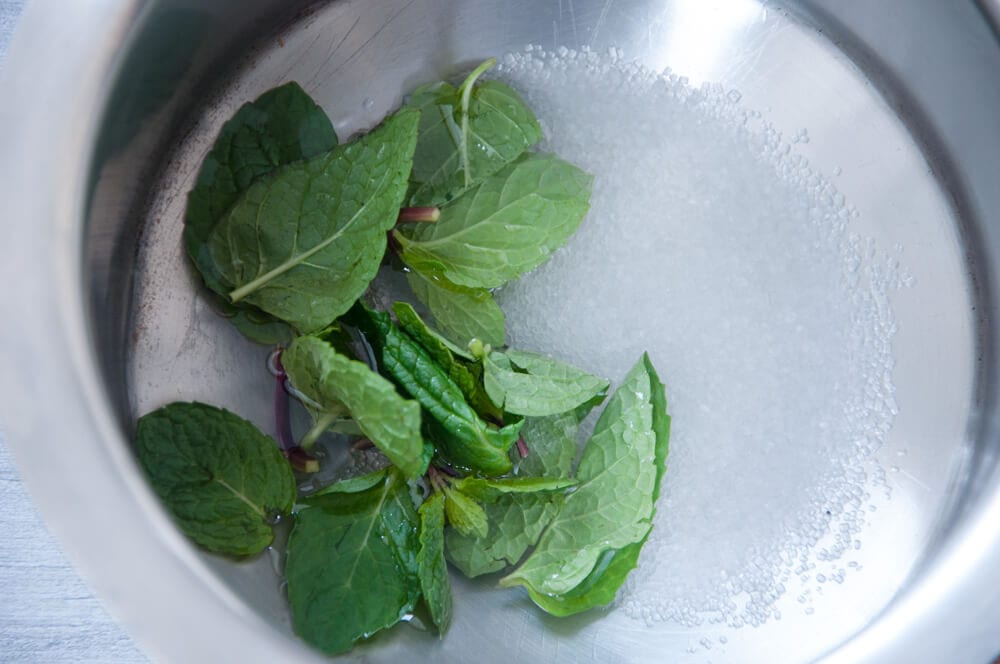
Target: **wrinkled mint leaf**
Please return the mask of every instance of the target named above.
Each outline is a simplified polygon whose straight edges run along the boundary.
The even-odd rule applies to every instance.
[[[596,404],[602,402],[609,385],[608,381],[591,375],[575,367],[538,354],[520,351],[510,350],[505,352],[493,351],[484,360],[484,387],[495,405],[508,412],[526,416],[548,416],[568,411],[588,403]]]
[[[597,423],[594,434],[584,449],[576,475],[580,483],[575,491],[566,497],[558,514],[549,525],[532,554],[511,574],[500,580],[503,586],[525,585],[534,600],[545,608],[546,598],[566,596],[590,578],[597,585],[605,573],[591,578],[602,561],[613,562],[618,550],[625,550],[622,560],[627,564],[634,554],[628,547],[644,542],[649,533],[666,455],[666,415],[662,387],[647,357],[643,356],[613,395]],[[630,567],[625,569],[616,566],[615,591]],[[602,597],[606,597],[612,584],[602,584]]]
[[[412,610],[420,595],[417,553],[420,547],[418,534],[419,522],[406,485],[399,473],[389,472],[380,483],[365,491],[350,493],[331,493],[309,501],[309,506],[298,512],[288,545],[286,576],[294,629],[304,640],[328,654],[346,652],[357,641],[393,625]]]
[[[443,634],[450,622],[452,607],[451,591],[446,560],[444,554],[445,497],[443,493],[435,492],[419,507],[420,525],[420,547],[417,558],[421,587],[425,603],[439,632]]]
[[[413,228],[393,232],[402,249],[402,260],[412,268],[426,274],[441,277],[454,284],[474,288],[496,288],[545,262],[576,230],[588,209],[592,177],[578,168],[551,155],[529,153],[466,192],[442,210],[440,220],[433,224],[420,224]]]
[[[441,331],[450,341],[464,348],[470,340],[477,339],[497,347],[505,344],[505,316],[489,290],[480,288],[468,288],[455,285],[439,277],[429,276],[412,269],[407,275],[407,280],[417,299],[427,307]]]
[[[468,537],[453,529],[446,530],[446,552],[449,560],[467,576],[472,577],[499,571],[518,562],[529,548],[535,544],[545,528],[558,511],[563,497],[560,493],[539,494],[506,494],[483,506],[488,522],[487,537]],[[566,413],[555,416],[542,418],[526,418],[522,430],[530,454],[519,462],[519,476],[557,479],[569,477],[577,449],[577,434],[579,423],[575,413]]]
[[[282,355],[282,362],[294,386],[319,408],[318,417],[350,415],[364,433],[406,477],[418,477],[425,472],[429,459],[420,431],[421,425],[420,405],[399,395],[394,385],[363,363],[338,354],[330,344],[315,337],[304,336],[297,338]]]
[[[460,388],[420,345],[391,322],[388,315],[356,308],[360,323],[372,326],[377,335],[382,369],[409,395],[419,402],[428,416],[424,418],[425,433],[437,446],[439,452],[449,463],[490,475],[501,475],[510,471],[512,464],[507,452],[516,441],[522,422],[513,423],[499,429],[486,424],[467,402]]]
[[[287,165],[253,182],[213,230],[209,242],[212,260],[232,302],[247,302],[307,333],[319,330],[348,310],[374,277],[386,247],[386,233],[395,223],[411,165],[418,113],[404,110],[387,119],[380,127],[350,143],[303,162]]]
[[[208,243],[212,230],[237,199],[254,180],[284,165],[310,158],[330,150],[337,145],[338,139],[329,119],[324,112],[297,83],[291,82],[263,94],[255,100],[242,106],[230,120],[224,124],[211,150],[203,161],[196,184],[189,195],[185,221],[184,242],[188,254],[209,287],[216,292],[224,292],[219,275],[211,259]],[[267,344],[289,341],[292,334],[288,326],[250,305],[236,306],[220,298],[219,307],[235,326],[251,340]]]
[[[272,522],[275,516],[290,512],[297,492],[293,473],[274,441],[262,433],[252,424],[227,411],[201,403],[174,403],[140,417],[137,429],[137,449],[140,462],[155,491],[185,534],[209,551],[234,556],[254,555],[267,547],[273,539]]]
[[[481,505],[472,498],[457,489],[445,487],[444,491],[446,498],[444,508],[449,524],[462,534],[469,536],[485,537],[488,530],[487,516]]]
[[[414,168],[410,178],[409,206],[438,206],[448,203],[468,187],[481,181],[515,159],[542,138],[541,129],[534,115],[518,94],[508,86],[498,81],[475,82],[478,72],[459,89],[444,82],[422,86],[413,92],[406,105],[421,112],[418,142],[414,158]],[[468,85],[472,85],[467,108],[466,139],[462,130],[462,91]],[[468,172],[463,168],[467,160]]]
[[[483,385],[481,366],[472,362],[472,356],[467,351],[458,348],[431,329],[418,315],[411,305],[404,302],[396,302],[392,307],[401,329],[417,342],[460,389],[468,402],[478,414],[489,421],[498,422],[502,419],[502,412],[492,402]]]

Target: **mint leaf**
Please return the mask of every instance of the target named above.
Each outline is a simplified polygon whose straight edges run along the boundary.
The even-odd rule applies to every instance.
[[[372,370],[365,364],[338,354],[330,344],[315,337],[305,336],[297,338],[282,355],[282,362],[294,386],[320,409],[319,419],[331,423],[343,414],[350,414],[365,435],[408,477],[417,477],[425,472],[429,460],[420,432],[421,421],[420,406],[416,401],[407,400],[400,396],[393,384]]]
[[[338,142],[333,126],[324,112],[297,83],[292,82],[266,92],[255,100],[243,105],[229,121],[224,124],[211,150],[203,161],[196,184],[189,194],[185,220],[184,243],[187,252],[208,286],[215,291],[223,293],[224,289],[208,248],[210,235],[219,221],[254,180],[284,165],[312,157],[332,149]],[[260,343],[272,343],[290,340],[291,332],[285,324],[249,305],[235,306],[220,300],[220,308],[236,327],[249,338]]]
[[[528,416],[545,416],[566,412],[586,403],[599,403],[603,400],[610,382],[591,375],[575,367],[541,355],[522,351],[509,350],[505,352],[493,351],[484,360],[484,386],[493,403],[507,412]]]
[[[417,299],[427,307],[441,331],[453,343],[464,346],[473,338],[495,346],[502,346],[505,342],[505,316],[488,289],[460,287],[441,278],[427,275],[412,269],[407,275],[407,280]]]
[[[295,481],[291,469],[274,442],[250,423],[227,411],[200,403],[174,403],[140,417],[137,427],[137,449],[140,462],[155,491],[185,534],[209,551],[234,556],[254,555],[267,547],[273,539],[272,521],[275,516],[290,512],[296,495]]]
[[[517,570],[500,581],[501,586],[525,585],[533,599],[542,605],[545,596],[565,596],[586,581],[610,552],[643,542],[648,535],[654,513],[654,499],[658,494],[667,442],[663,436],[666,417],[662,387],[647,357],[643,356],[613,395],[597,423],[594,434],[584,450],[577,473],[580,485],[564,499],[560,512],[550,524],[534,551]],[[615,580],[619,586],[627,570],[615,569],[622,575]]]
[[[420,547],[417,558],[421,588],[424,599],[432,618],[440,633],[444,632],[450,623],[452,606],[451,590],[446,561],[444,555],[444,542],[445,496],[439,492],[435,492],[424,501],[419,510],[420,524]]]
[[[462,491],[445,486],[444,491],[446,498],[444,509],[447,515],[449,524],[455,528],[461,534],[469,536],[486,537],[488,530],[488,523],[486,514],[481,505],[472,498],[466,495]]]
[[[459,466],[490,475],[503,475],[513,467],[507,452],[516,440],[521,426],[520,422],[497,429],[484,423],[467,402],[460,388],[420,345],[404,332],[393,325],[386,314],[367,311],[359,309],[377,331],[380,349],[382,369],[411,396],[418,401],[429,416],[424,418],[425,429],[446,460]]]
[[[393,306],[399,325],[413,340],[417,342],[460,389],[468,402],[479,415],[489,420],[497,422],[502,419],[502,412],[495,406],[483,386],[481,366],[471,363],[472,357],[468,352],[458,348],[427,326],[410,305],[404,302],[395,302]]]
[[[470,75],[458,90],[447,82],[422,86],[413,92],[406,106],[421,112],[419,135],[410,182],[409,204],[416,206],[439,206],[453,199],[464,190],[492,174],[521,155],[527,148],[541,140],[542,131],[534,115],[515,91],[499,81],[475,82],[483,69],[488,67],[489,61]],[[463,94],[467,90],[469,95],[463,112]]]
[[[384,468],[374,472],[341,480],[327,486],[309,495],[305,502],[332,493],[357,493],[365,491],[383,482],[390,468]]]
[[[310,644],[329,654],[345,652],[356,642],[396,623],[413,608],[419,596],[420,586],[416,553],[419,549],[418,520],[406,484],[398,473],[389,472],[381,483],[363,492],[330,494],[311,500],[308,507],[298,512],[288,545],[286,572],[288,595],[295,631]]]
[[[412,268],[430,275],[441,277],[454,284],[475,288],[496,288],[543,263],[577,228],[588,209],[592,177],[578,168],[551,155],[531,154],[522,157],[466,192],[442,210],[440,220],[433,224],[421,224],[416,228],[394,231],[394,236],[402,248],[401,259]]]
[[[404,110],[386,120],[379,128],[354,141],[308,161],[286,166],[252,183],[212,232],[209,242],[212,258],[232,302],[248,302],[306,332],[317,331],[348,310],[372,280],[383,256],[386,243],[385,234],[395,223],[411,165],[418,113]]]
[[[498,496],[495,501],[483,505],[489,526],[486,537],[468,537],[451,528],[446,531],[446,551],[449,560],[467,576],[472,577],[499,571],[518,562],[529,548],[535,544],[545,528],[558,511],[563,497],[560,493],[510,494]],[[530,450],[528,456],[519,462],[519,475],[526,477],[558,479],[568,477],[577,451],[577,434],[579,421],[574,413],[566,413],[555,416],[542,418],[526,418],[521,432]]]
[[[458,346],[428,326],[419,316],[413,306],[406,302],[398,301],[393,303],[392,308],[400,327],[426,350],[441,366],[446,368],[450,364],[454,362],[456,356],[469,361],[474,361],[475,357],[466,349]]]
[[[636,567],[640,552],[649,534],[641,541],[617,550],[609,550],[602,555],[594,569],[578,586],[562,596],[532,595],[533,600],[548,613],[558,616],[567,616],[610,603],[614,598],[629,572]],[[643,361],[650,376],[652,386],[653,426],[657,440],[654,464],[657,470],[655,489],[652,498],[654,505],[658,497],[668,449],[670,419],[666,411],[665,391],[647,355],[643,355]]]
[[[491,503],[503,496],[514,494],[534,494],[558,491],[564,490],[575,485],[576,480],[568,478],[521,477],[513,477],[494,479],[471,477],[466,477],[457,480],[452,483],[453,488],[476,500]]]

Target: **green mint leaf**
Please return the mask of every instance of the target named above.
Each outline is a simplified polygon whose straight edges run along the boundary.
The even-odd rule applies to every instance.
[[[357,423],[363,433],[409,478],[418,477],[425,472],[429,459],[420,432],[421,422],[420,405],[415,401],[404,399],[392,383],[373,371],[365,364],[338,354],[330,344],[315,337],[305,336],[297,338],[282,355],[282,362],[294,386],[321,409],[320,419],[327,413],[338,416],[346,411]]]
[[[444,552],[445,498],[441,492],[434,492],[419,508],[420,525],[420,547],[417,558],[421,588],[425,603],[436,626],[441,634],[447,629],[451,619],[452,601],[449,577]]]
[[[426,275],[416,270],[411,270],[407,275],[407,280],[417,299],[427,307],[441,331],[450,341],[464,347],[473,339],[479,339],[484,342],[498,347],[505,344],[505,316],[489,290],[481,288],[470,288],[458,286],[438,277]]]
[[[525,585],[533,598],[541,596],[564,596],[585,581],[594,571],[607,552],[643,542],[649,533],[654,512],[654,499],[663,470],[656,465],[665,462],[667,442],[660,437],[666,413],[654,414],[666,401],[660,394],[662,387],[651,368],[648,357],[644,356],[629,373],[612,397],[597,423],[594,434],[584,449],[577,472],[578,485],[575,491],[566,496],[559,513],[549,525],[532,554],[511,574],[499,581],[502,586]]]
[[[254,555],[267,547],[273,539],[272,521],[275,516],[290,512],[297,493],[293,473],[274,441],[259,431],[254,425],[227,411],[200,403],[174,403],[140,417],[137,428],[137,448],[140,462],[154,489],[185,534],[209,551],[234,556]]]
[[[332,493],[357,493],[365,491],[383,482],[390,468],[384,468],[374,472],[341,480],[327,486],[313,493],[302,501],[307,504],[313,499]]]
[[[212,259],[233,302],[247,302],[307,333],[317,331],[348,310],[374,277],[385,250],[387,232],[395,223],[411,164],[418,113],[404,110],[387,119],[381,126],[365,136],[308,161],[287,165],[252,183],[212,232],[209,241]]]
[[[528,416],[547,416],[569,411],[587,403],[599,403],[604,400],[610,382],[591,375],[575,367],[538,354],[520,351],[510,350],[506,352],[493,351],[484,360],[484,386],[492,401],[506,412]]]
[[[499,571],[518,562],[530,546],[535,545],[545,528],[558,511],[563,497],[560,493],[508,494],[499,496],[495,501],[483,505],[489,524],[487,536],[483,538],[465,536],[453,529],[446,530],[446,550],[449,560],[467,576],[472,577]],[[529,449],[529,454],[519,463],[519,474],[525,477],[558,479],[568,477],[577,451],[577,433],[580,422],[573,412],[543,418],[526,418],[521,432]]]
[[[519,472],[522,476],[533,477],[564,478],[569,477],[578,451],[577,443],[580,418],[576,412],[566,412],[554,416],[525,418],[521,433],[529,449],[528,455],[519,462]]]
[[[453,362],[456,356],[466,360],[473,361],[474,357],[465,349],[450,341],[427,325],[419,316],[413,306],[405,302],[398,301],[393,303],[392,308],[400,327],[424,348],[443,367]]]
[[[551,155],[531,154],[522,157],[463,194],[442,210],[439,222],[416,225],[420,227],[394,231],[394,236],[402,248],[401,259],[413,269],[437,276],[457,285],[475,288],[496,288],[540,265],[573,234],[588,210],[592,176],[574,166]]]
[[[620,587],[631,570],[636,567],[640,551],[645,541],[645,537],[641,542],[631,544],[621,549],[605,551],[590,574],[576,587],[564,595],[554,596],[538,593],[529,588],[529,594],[534,602],[545,611],[558,617],[564,617],[585,611],[595,607],[607,605],[614,600]]]
[[[466,477],[457,480],[452,483],[453,487],[471,498],[487,503],[492,503],[502,496],[513,494],[534,494],[561,491],[576,485],[576,480],[569,478],[519,477],[493,479]]]
[[[212,232],[219,221],[254,180],[284,165],[312,157],[330,150],[337,145],[338,139],[330,121],[324,112],[297,83],[292,82],[269,91],[241,107],[224,126],[203,163],[196,183],[189,195],[185,221],[184,242],[187,252],[210,289],[224,293],[224,287],[210,255],[208,244]],[[253,341],[267,344],[291,340],[291,331],[288,326],[250,305],[234,306],[220,298],[220,307],[238,329]]]
[[[447,83],[430,84],[416,89],[406,105],[421,112],[419,135],[410,182],[409,204],[416,206],[439,206],[452,200],[468,187],[478,183],[518,157],[529,147],[542,139],[542,132],[536,118],[518,94],[508,86],[498,81],[474,82],[481,72],[477,69],[459,90]],[[464,114],[462,95],[467,89],[469,93]]]
[[[403,302],[395,302],[393,309],[400,327],[430,355],[460,389],[468,402],[479,415],[488,420],[499,422],[502,418],[502,411],[495,406],[483,386],[481,365],[471,363],[472,357],[467,351],[460,349],[427,326],[410,304]]]
[[[472,498],[466,495],[458,489],[445,487],[444,491],[446,498],[444,509],[447,515],[449,524],[462,534],[467,536],[486,537],[488,530],[488,523],[487,516],[482,506]]]
[[[286,577],[294,629],[307,642],[329,654],[345,652],[357,641],[395,624],[414,607],[421,593],[416,553],[419,549],[418,520],[406,484],[398,473],[390,471],[380,483],[365,491],[354,493],[333,493],[311,501],[311,506],[299,511],[288,543]]]
[[[213,293],[212,298],[217,301],[218,308],[234,327],[250,340],[256,343],[269,346],[289,344],[295,336],[295,332],[288,324],[274,318],[249,305],[240,307],[225,301],[219,294]]]
[[[613,600],[629,572],[636,567],[641,549],[648,537],[648,533],[642,540],[619,549],[605,551],[592,571],[579,585],[563,595],[555,596],[540,594],[529,589],[529,594],[539,606],[552,615],[566,616],[608,604]],[[668,449],[670,419],[666,411],[665,391],[647,354],[642,360],[649,375],[652,388],[653,427],[656,437],[656,447],[654,462],[657,472],[653,496],[655,516],[655,503],[658,497]]]
[[[446,530],[446,552],[449,561],[469,578],[499,571],[518,562],[529,547],[535,544],[548,524],[558,511],[562,496],[539,498],[539,496],[522,494],[504,496],[494,503],[484,505],[488,523],[488,531],[485,537],[467,536],[452,528]]]
[[[412,397],[418,401],[429,416],[424,418],[425,428],[437,445],[440,453],[446,460],[459,466],[490,475],[501,475],[510,471],[512,464],[507,452],[517,439],[521,423],[512,424],[498,430],[484,423],[466,400],[460,388],[420,345],[404,332],[393,325],[387,314],[361,310],[378,334],[382,369]]]

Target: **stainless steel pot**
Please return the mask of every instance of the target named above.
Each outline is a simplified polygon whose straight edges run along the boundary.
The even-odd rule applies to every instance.
[[[1000,652],[1000,463],[996,300],[1000,236],[1000,43],[996,26],[1000,8],[992,0],[785,2],[703,0],[439,2],[434,0],[311,3],[256,0],[83,0],[30,6],[9,55],[0,107],[4,151],[0,184],[8,251],[0,268],[4,314],[2,420],[20,467],[43,514],[111,610],[154,657],[172,661],[308,661],[317,657],[289,635],[278,587],[256,568],[201,556],[178,534],[139,474],[128,442],[136,414],[172,390],[186,399],[225,388],[232,378],[159,375],[156,386],[142,370],[136,341],[150,325],[183,342],[192,326],[228,334],[209,312],[193,308],[193,291],[176,243],[155,228],[179,225],[185,189],[216,128],[236,104],[283,80],[297,79],[329,106],[340,130],[364,127],[397,104],[404,89],[478,59],[527,44],[628,48],[641,62],[740,89],[749,107],[763,109],[779,128],[809,126],[813,141],[801,149],[814,163],[842,165],[847,179],[842,187],[859,209],[877,210],[891,230],[873,226],[867,231],[913,234],[911,260],[925,273],[920,297],[895,303],[902,319],[896,350],[898,378],[912,406],[893,432],[910,453],[898,463],[922,487],[897,498],[914,512],[913,528],[886,538],[865,561],[882,579],[875,589],[847,584],[833,617],[726,631],[728,647],[711,651],[686,649],[700,630],[588,620],[566,623],[540,620],[529,606],[479,598],[476,583],[458,586],[460,620],[443,643],[406,630],[363,650],[366,658],[379,661],[405,656],[466,660],[660,661],[664,659],[770,661],[827,657],[834,661],[985,662]],[[212,361],[203,345],[176,360],[186,366]],[[143,313],[150,282],[158,285],[166,303]],[[220,365],[239,372],[240,356],[234,355]]]

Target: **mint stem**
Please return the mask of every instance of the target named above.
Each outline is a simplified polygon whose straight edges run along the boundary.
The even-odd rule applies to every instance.
[[[274,417],[279,446],[293,468],[301,472],[310,473],[318,472],[319,468],[318,460],[296,444],[291,429],[289,407],[289,397],[286,387],[287,375],[281,362],[282,347],[278,346],[269,358],[269,367],[275,378],[275,384],[273,398]]]
[[[527,457],[529,453],[529,449],[526,442],[522,436],[519,436],[516,442],[517,451],[519,455],[522,459]]]
[[[405,207],[400,209],[397,219],[397,223],[414,223],[418,222],[427,223],[432,223],[437,222],[440,218],[440,209],[436,207]]]
[[[285,386],[287,375],[281,362],[282,349],[278,346],[269,358],[269,367],[275,378],[273,398],[274,421],[280,447],[286,453],[296,446],[291,430],[289,410],[289,396]]]
[[[467,189],[471,184],[471,176],[468,152],[469,130],[469,111],[472,89],[475,82],[483,73],[497,64],[496,59],[491,57],[482,63],[471,72],[460,87],[461,111],[461,130],[460,161],[464,176],[464,184]]]

